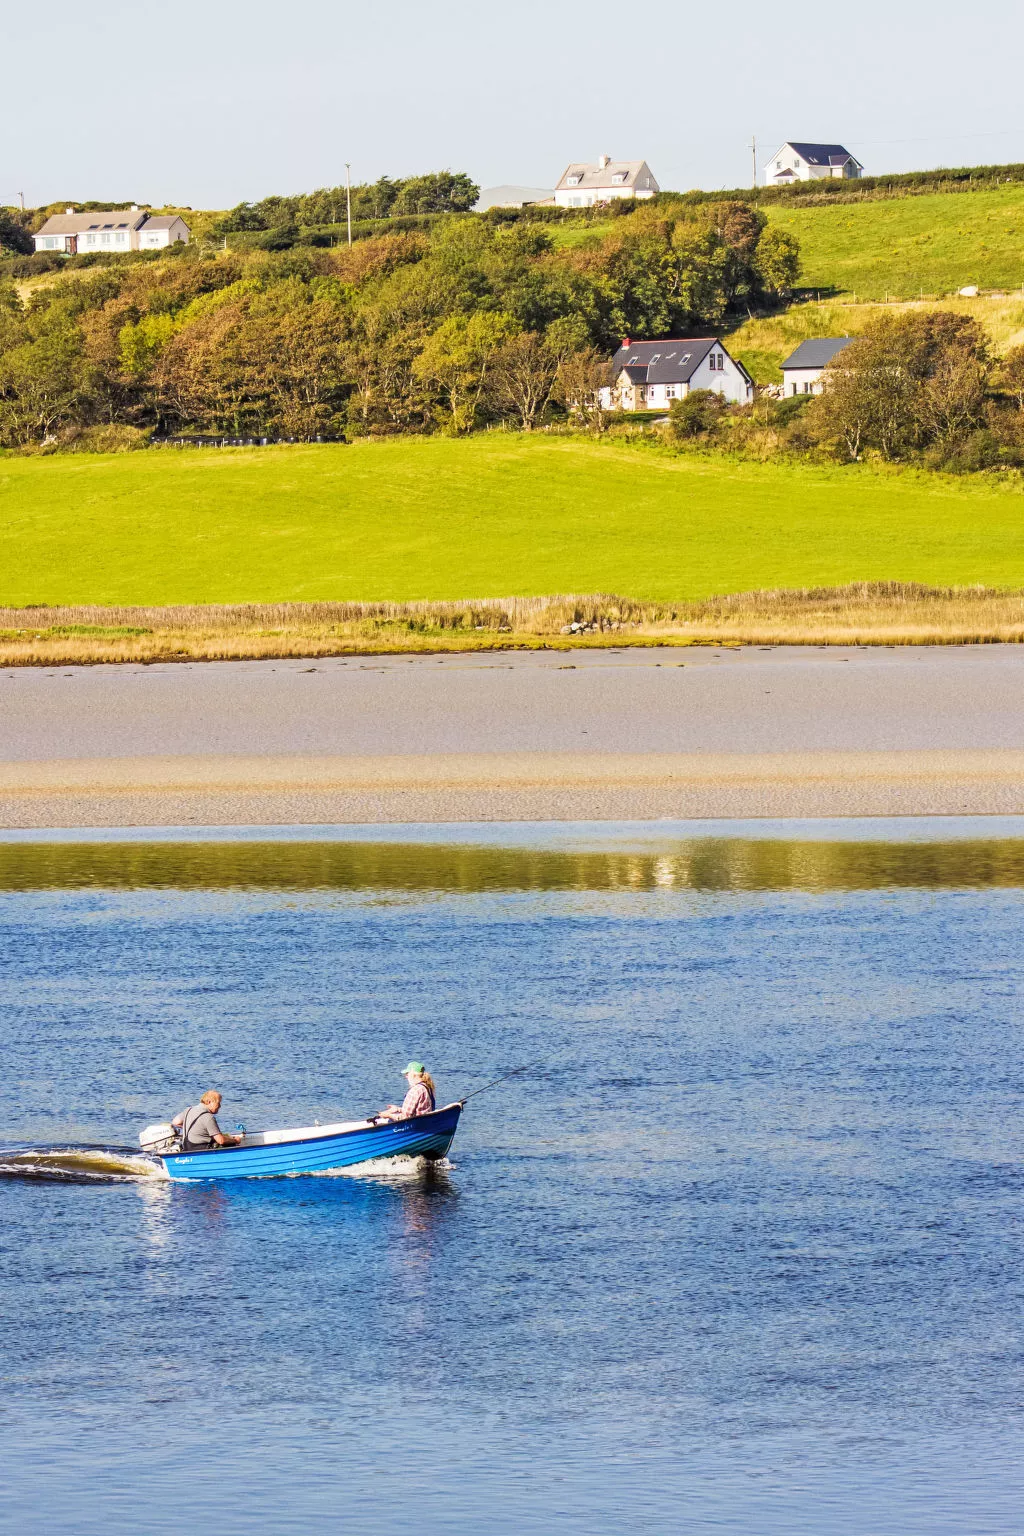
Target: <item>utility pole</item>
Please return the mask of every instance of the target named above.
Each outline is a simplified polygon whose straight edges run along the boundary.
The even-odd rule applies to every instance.
[[[756,137],[752,136],[751,148],[752,160],[752,185],[755,189],[758,184],[758,170],[756,144]]]
[[[350,173],[350,163],[346,161],[346,195],[347,227],[348,245],[351,246],[352,242],[351,196]]]

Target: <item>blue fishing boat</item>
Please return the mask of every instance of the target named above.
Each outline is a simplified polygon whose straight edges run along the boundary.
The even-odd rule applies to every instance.
[[[245,1132],[240,1145],[186,1152],[173,1150],[173,1143],[165,1150],[151,1139],[148,1145],[160,1159],[170,1180],[181,1182],[203,1182],[245,1178],[325,1173],[380,1159],[423,1158],[434,1161],[445,1157],[453,1140],[462,1110],[461,1101],[423,1115],[396,1121],[373,1119],[275,1131]]]

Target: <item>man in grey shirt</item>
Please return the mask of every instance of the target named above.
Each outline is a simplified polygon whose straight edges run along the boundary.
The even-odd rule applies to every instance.
[[[184,1110],[171,1121],[172,1126],[181,1131],[182,1151],[210,1150],[213,1146],[224,1147],[240,1145],[243,1136],[226,1134],[221,1131],[216,1118],[222,1103],[222,1095],[213,1089],[203,1094],[199,1103]]]

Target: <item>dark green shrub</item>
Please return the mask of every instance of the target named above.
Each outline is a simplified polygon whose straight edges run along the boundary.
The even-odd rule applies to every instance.
[[[714,432],[727,405],[722,396],[715,391],[701,389],[691,391],[684,397],[672,402],[669,412],[669,432],[672,437],[680,441],[711,437]]]

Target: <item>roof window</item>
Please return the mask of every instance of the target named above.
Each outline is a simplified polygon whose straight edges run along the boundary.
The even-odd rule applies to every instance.
[[[579,185],[581,181],[581,178],[579,174],[574,173],[567,176],[567,185],[575,187]]]
[[[613,183],[620,184],[626,182],[626,172],[615,172],[612,176]]]

